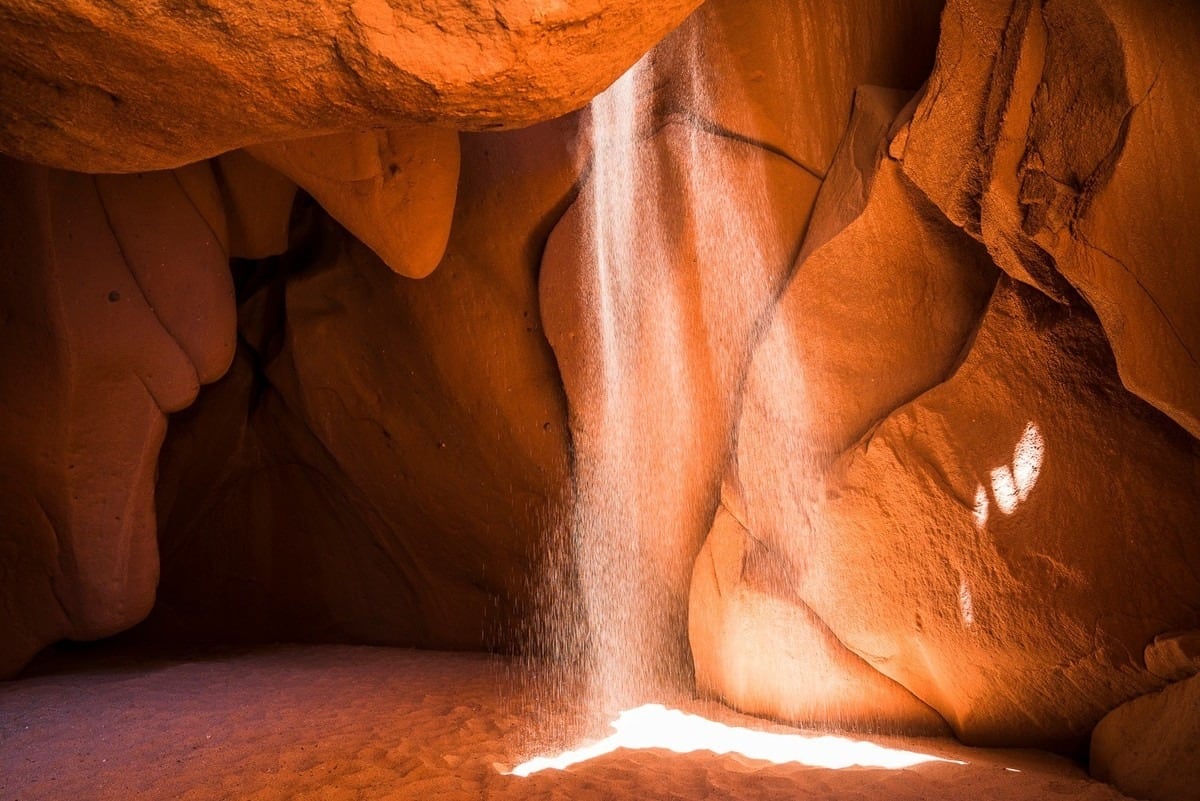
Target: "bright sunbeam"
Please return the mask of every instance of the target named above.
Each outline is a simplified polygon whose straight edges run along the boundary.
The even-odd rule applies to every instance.
[[[513,768],[510,774],[523,777],[548,769],[562,769],[620,749],[663,749],[678,753],[708,751],[718,754],[736,753],[748,758],[767,761],[777,764],[796,763],[808,766],[835,769],[855,767],[899,769],[930,762],[941,762],[961,765],[965,762],[833,736],[810,736],[795,734],[781,734],[730,726],[656,704],[647,704],[621,713],[611,725],[616,733],[595,743],[551,757],[537,757]]]
[[[992,489],[996,504],[1002,513],[1009,515],[1014,513],[1018,505],[1026,500],[1037,481],[1042,465],[1044,453],[1044,441],[1036,424],[1029,422],[1020,439],[1015,445],[1012,463],[995,469],[991,474]]]

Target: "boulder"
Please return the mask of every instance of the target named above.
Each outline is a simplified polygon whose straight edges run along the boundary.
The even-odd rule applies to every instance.
[[[701,0],[668,0],[659,3],[578,1],[549,4],[520,0],[474,0],[470,2],[398,3],[393,0],[323,0],[298,5],[256,0],[213,0],[203,3],[73,0],[52,5],[8,0],[0,3],[0,106],[8,110],[0,134],[0,152],[51,166],[89,172],[121,172],[176,167],[241,147],[339,132],[423,122],[470,130],[526,125],[559,116],[585,104],[696,8]]]
[[[1149,801],[1193,801],[1200,796],[1200,762],[1196,758],[1196,745],[1200,738],[1200,675],[1168,685],[1160,691],[1133,699],[1108,713],[1092,733],[1090,771],[1098,779],[1112,783],[1127,795]]]
[[[0,441],[5,442],[0,464],[5,489],[0,514],[3,581],[0,585],[0,675],[12,673],[41,647],[60,638],[95,639],[119,632],[145,617],[153,601],[158,572],[153,499],[157,456],[166,426],[166,415],[192,402],[201,383],[219,379],[231,362],[234,344],[234,307],[219,194],[207,165],[174,172],[92,177],[0,159],[3,281],[0,348]]]

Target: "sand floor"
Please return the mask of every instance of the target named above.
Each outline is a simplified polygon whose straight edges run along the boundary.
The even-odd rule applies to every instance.
[[[626,718],[622,728],[638,742],[572,764],[519,776],[507,772],[532,757],[585,746],[574,710],[539,708],[537,683],[515,682],[512,665],[484,656],[342,646],[286,646],[182,659],[77,658],[32,677],[0,684],[0,801],[86,801],[106,799],[251,799],[417,799],[421,801],[546,798],[579,799],[1042,799],[1109,801],[1126,798],[1108,786],[1093,782],[1072,763],[1037,752],[972,749],[941,739],[871,738],[872,747],[745,718],[709,702],[675,699],[671,712],[650,708]],[[672,752],[666,747],[729,749],[721,734],[740,734],[746,753]],[[894,764],[908,767],[817,767],[803,762]],[[679,724],[672,741],[657,730],[671,722]]]

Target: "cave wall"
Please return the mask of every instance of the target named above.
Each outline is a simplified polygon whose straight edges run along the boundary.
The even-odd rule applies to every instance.
[[[131,23],[139,9],[80,1],[59,9],[0,3],[0,102],[13,112],[0,127],[0,327],[0,674],[13,675],[45,644],[135,631],[142,640],[327,640],[460,648],[529,648],[551,615],[578,615],[571,552],[572,512],[594,485],[587,470],[622,432],[605,429],[588,221],[596,203],[587,101],[650,48],[657,80],[637,98],[646,120],[636,148],[662,168],[638,190],[670,225],[645,250],[631,320],[653,332],[664,293],[678,299],[681,372],[629,346],[635,456],[626,481],[655,502],[636,527],[663,535],[646,571],[665,611],[652,636],[667,660],[688,662],[698,689],[746,711],[792,721],[914,732],[949,731],[969,742],[1081,750],[1103,718],[1092,752],[1098,774],[1155,796],[1151,769],[1120,759],[1120,742],[1154,741],[1167,762],[1187,738],[1154,737],[1190,719],[1200,623],[1200,193],[1197,189],[1200,16],[1193,4],[1100,0],[970,0],[842,3],[710,0],[656,6],[570,4],[553,20],[520,2],[465,4],[439,23],[368,3],[316,5],[300,20],[231,0]],[[697,141],[710,184],[695,181]],[[763,249],[746,256],[746,226]]]

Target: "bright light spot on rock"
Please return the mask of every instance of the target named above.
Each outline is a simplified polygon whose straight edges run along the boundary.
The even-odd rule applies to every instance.
[[[1039,476],[1044,454],[1044,441],[1036,424],[1029,422],[1014,448],[1012,465],[999,467],[991,471],[991,480],[993,496],[1000,511],[1007,515],[1014,513],[1019,504],[1027,499]]]
[[[1019,503],[1012,471],[1010,467],[1004,466],[991,470],[991,483],[997,507],[1006,515],[1011,515],[1016,509]]]
[[[969,627],[973,625],[975,621],[975,617],[973,599],[970,589],[965,579],[960,579],[958,595],[960,613],[965,625]]]
[[[1029,422],[1014,449],[1012,473],[1018,501],[1023,502],[1027,499],[1039,476],[1044,454],[1044,442],[1040,431],[1034,423]]]
[[[976,492],[973,516],[977,530],[982,531],[986,526],[989,514],[989,499],[985,488],[981,485],[979,485]]]
[[[678,753],[708,751],[718,754],[736,753],[751,759],[765,760],[776,764],[796,763],[814,767],[838,769],[856,766],[875,768],[899,769],[930,762],[940,762],[963,765],[965,762],[914,752],[883,747],[870,742],[856,741],[836,736],[810,736],[795,734],[781,734],[730,726],[656,704],[649,704],[622,712],[611,725],[617,733],[595,743],[551,757],[536,757],[512,769],[511,774],[524,777],[546,769],[562,769],[620,749],[663,749]]]

